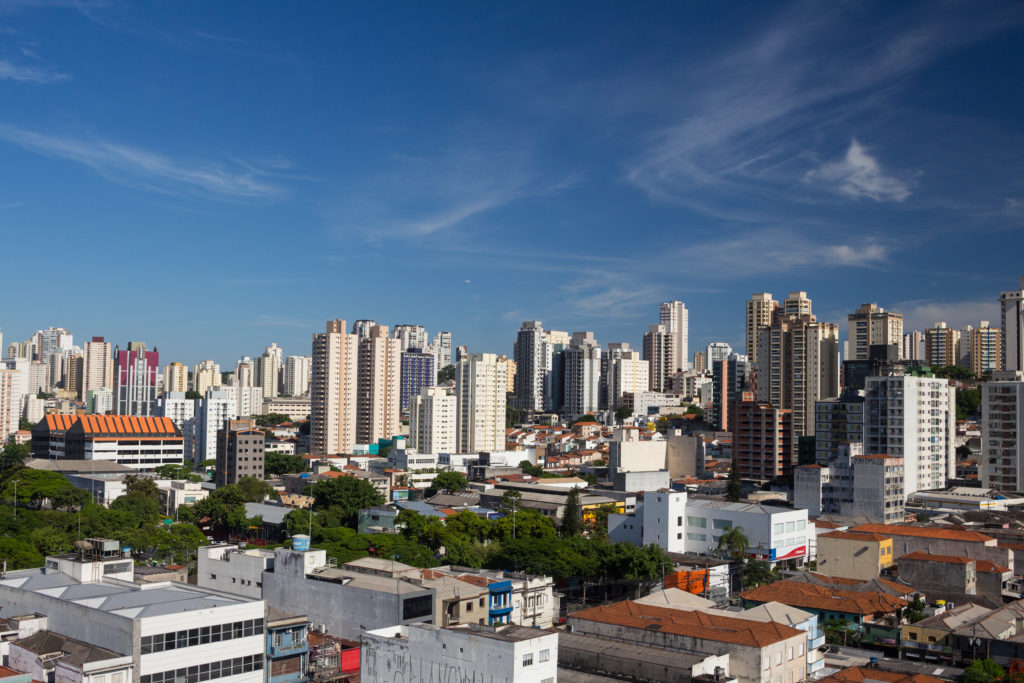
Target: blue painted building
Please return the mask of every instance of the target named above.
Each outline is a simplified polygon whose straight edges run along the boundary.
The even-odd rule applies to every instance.
[[[304,683],[308,682],[309,658],[308,636],[309,622],[306,616],[295,616],[269,606],[266,622],[266,662],[265,670],[267,683]]]
[[[437,384],[437,371],[433,354],[423,352],[419,349],[412,348],[402,353],[400,375],[401,390],[400,395],[400,405],[402,412],[407,411],[413,397],[419,394],[423,387],[433,386]]]
[[[507,624],[511,623],[511,614],[513,610],[512,597],[512,586],[511,581],[506,580],[504,581],[493,581],[488,584],[489,594],[489,624],[493,626]]]

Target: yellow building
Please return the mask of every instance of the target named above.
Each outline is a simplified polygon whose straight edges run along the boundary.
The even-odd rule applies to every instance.
[[[878,577],[883,570],[891,566],[894,562],[892,538],[880,533],[835,531],[818,536],[817,542],[817,571],[828,576],[861,580],[868,580]]]

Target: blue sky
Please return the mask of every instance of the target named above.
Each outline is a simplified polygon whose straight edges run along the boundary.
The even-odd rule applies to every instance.
[[[309,354],[311,334],[333,317],[424,324],[432,333],[443,328],[473,351],[508,352],[521,320],[539,319],[552,329],[594,330],[600,342],[638,341],[664,299],[681,298],[690,308],[691,351],[711,339],[742,343],[744,300],[754,291],[808,290],[819,318],[841,323],[859,303],[872,301],[905,314],[907,327],[998,321],[997,293],[1016,284],[1024,238],[1024,7],[1013,2],[579,3],[160,3],[0,0],[0,219],[4,296],[0,320],[7,342],[52,324],[122,343],[140,338],[161,348],[163,360],[232,362],[276,340],[289,353]]]

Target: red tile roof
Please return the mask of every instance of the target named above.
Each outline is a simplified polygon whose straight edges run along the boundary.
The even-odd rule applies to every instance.
[[[881,541],[888,540],[892,537],[883,534],[863,532],[841,531],[832,531],[818,536],[819,539],[828,538],[833,539],[856,540],[864,540]]]
[[[764,603],[773,601],[799,608],[803,607],[852,614],[868,615],[892,612],[907,605],[907,600],[879,592],[860,592],[851,590],[835,589],[804,582],[783,580],[740,593],[742,598],[755,602]]]
[[[851,667],[838,671],[830,676],[820,679],[818,683],[860,683],[864,681],[879,681],[883,683],[943,683],[943,679],[925,674],[912,674],[895,672],[863,667]]]
[[[851,529],[851,531],[857,531],[887,534],[891,536],[906,536],[950,540],[965,542],[986,542],[995,540],[991,537],[974,531],[964,531],[935,527],[922,527],[909,525],[887,524],[862,524]]]
[[[964,556],[956,556],[938,555],[932,554],[919,550],[899,557],[897,561],[907,560],[928,561],[952,564],[958,564],[965,565],[971,562],[971,558]]]
[[[737,618],[642,604],[629,600],[592,608],[571,614],[571,618],[686,636],[712,641],[760,648],[802,635],[803,631],[775,622],[758,622]]]

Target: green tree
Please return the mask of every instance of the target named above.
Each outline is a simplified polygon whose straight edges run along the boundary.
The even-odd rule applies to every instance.
[[[437,474],[432,481],[428,490],[428,495],[435,495],[438,491],[450,494],[465,489],[467,482],[466,478],[463,474],[453,471],[445,471]]]
[[[955,380],[964,381],[974,379],[973,373],[967,368],[956,365],[950,365],[946,366],[940,366],[933,368],[933,374],[937,377],[941,377]]]
[[[0,501],[7,503],[13,501],[16,488],[18,505],[39,509],[45,501],[66,500],[72,490],[76,490],[65,477],[59,473],[25,468],[7,470],[4,475],[2,486],[0,490]]]
[[[582,514],[581,510],[579,488],[574,486],[568,494],[561,519],[561,523],[560,532],[563,537],[571,537],[580,535],[582,528]]]
[[[264,480],[256,477],[248,476],[243,476],[238,478],[236,484],[242,492],[247,502],[260,503],[268,499],[275,500],[279,497],[273,486],[272,486]]]
[[[501,542],[506,542],[513,539],[536,538],[553,538],[558,535],[555,526],[551,519],[545,517],[535,510],[519,508],[516,512],[507,515],[493,522],[491,529],[492,538]]]
[[[314,510],[332,509],[344,525],[355,529],[357,523],[359,510],[385,503],[383,496],[366,480],[349,476],[340,476],[335,478],[317,482],[310,488],[314,501]]]
[[[123,483],[126,495],[139,494],[153,499],[159,501],[160,497],[159,490],[155,482],[152,478],[133,474],[125,476]]]
[[[72,539],[67,533],[56,528],[48,526],[44,526],[35,529],[30,533],[29,538],[32,544],[38,552],[44,555],[50,555],[62,553],[71,550],[72,546]]]
[[[453,381],[455,379],[456,369],[454,365],[450,364],[438,370],[437,380],[437,384],[443,384],[449,381]]]
[[[140,491],[126,493],[110,503],[110,509],[123,511],[129,513],[133,519],[137,521],[136,527],[152,527],[163,516],[159,499]]]
[[[721,554],[724,553],[729,558],[742,561],[749,547],[749,540],[742,527],[737,526],[724,531],[719,538],[717,546],[717,552]]]
[[[192,390],[188,390],[186,392],[185,399],[190,400],[202,399],[205,397],[200,392]]]
[[[287,415],[278,413],[271,413],[263,415],[258,415],[253,417],[257,427],[269,427],[281,424],[290,421],[291,418]]]
[[[965,669],[961,679],[962,683],[993,683],[1001,679],[1005,676],[1005,670],[988,657],[981,659],[976,659]]]
[[[912,600],[907,606],[905,615],[909,623],[915,623],[925,618],[925,604],[920,595],[915,593]]]
[[[533,464],[528,460],[523,460],[519,463],[519,467],[523,473],[536,477],[542,477],[545,473],[544,469],[538,466]]]
[[[753,588],[763,584],[771,583],[779,578],[778,571],[767,561],[754,559],[748,562],[744,565],[742,574],[744,589]]]
[[[185,465],[179,464],[165,464],[156,468],[155,472],[158,477],[163,479],[186,480],[195,482],[203,480],[202,478]]]
[[[961,388],[956,391],[956,412],[958,421],[971,417],[980,415],[981,405],[981,393],[979,388]]]
[[[506,405],[506,428],[510,429],[522,423],[525,417],[525,411],[507,404]]]
[[[702,419],[704,415],[704,411],[700,406],[694,404],[688,405],[684,414],[689,415],[694,415],[696,419]]]
[[[518,491],[514,489],[507,489],[502,495],[499,502],[499,509],[504,512],[508,513],[520,508],[521,508],[521,504],[522,494]]]
[[[616,409],[615,414],[617,419],[620,424],[623,423],[633,415],[633,410],[630,406],[623,405]]]
[[[446,518],[445,525],[452,533],[473,542],[484,542],[490,534],[491,522],[469,510],[463,510]]]
[[[157,529],[153,538],[153,543],[157,556],[161,559],[184,564],[193,562],[197,548],[208,543],[201,531],[192,524],[178,523],[166,528]]]
[[[31,457],[31,448],[26,444],[17,444],[12,441],[5,445],[0,452],[0,476],[10,470],[21,467],[27,459]]]
[[[619,511],[616,503],[608,503],[600,506],[593,512],[592,520],[587,523],[587,529],[591,538],[604,540],[607,539],[608,529],[608,519],[610,515]]]
[[[0,538],[0,558],[6,559],[8,569],[19,569],[41,567],[44,562],[44,556],[29,543],[17,538]]]
[[[19,417],[19,429],[22,430],[31,431],[36,424],[32,422],[23,417]]]
[[[283,474],[300,473],[306,471],[306,463],[301,456],[272,452],[265,455],[264,465],[265,475],[270,476],[278,476]]]
[[[738,502],[742,500],[743,494],[741,480],[737,463],[734,457],[733,459],[728,478],[725,499],[731,502]]]
[[[179,508],[179,518],[183,517],[192,521],[197,521],[204,517],[208,517],[213,525],[221,528],[238,529],[248,525],[244,506],[248,499],[245,492],[236,483],[216,488],[208,497],[198,502],[190,508]]]

